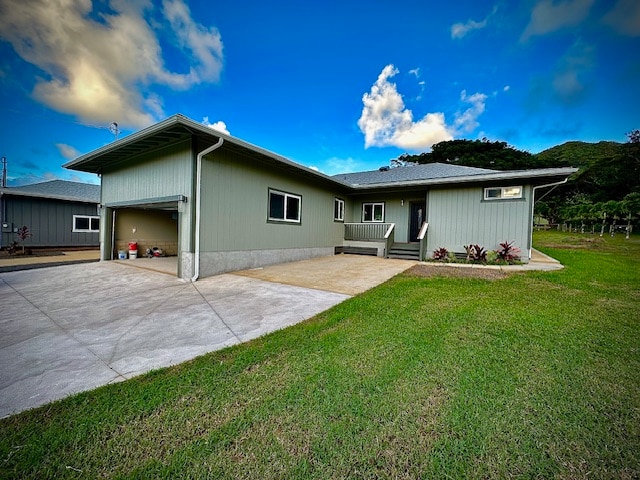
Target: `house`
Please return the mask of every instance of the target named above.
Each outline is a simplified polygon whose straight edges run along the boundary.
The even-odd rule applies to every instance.
[[[29,247],[99,247],[99,225],[98,206],[100,199],[100,186],[96,185],[60,180],[55,180],[17,187],[0,187],[0,223],[1,227],[0,248],[6,248],[16,241],[16,233],[20,227],[27,226],[32,235],[26,242]]]
[[[64,166],[71,169],[99,174],[101,178],[100,229],[101,259],[116,259],[116,252],[136,240],[141,251],[156,246],[178,257],[177,275],[195,281],[198,277],[343,252],[367,253],[425,258],[436,248],[444,247],[453,252],[464,252],[464,245],[472,243],[494,250],[501,241],[514,241],[529,259],[531,246],[533,199],[537,188],[563,182],[577,170],[570,168],[547,169],[507,172],[439,164],[381,169],[377,171],[328,176],[236,138],[220,133],[181,115],[175,116],[81,156]]]

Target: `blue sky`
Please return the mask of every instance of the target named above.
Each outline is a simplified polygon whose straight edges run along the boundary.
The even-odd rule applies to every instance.
[[[328,174],[375,169],[401,154],[423,152],[439,141],[458,138],[499,140],[534,153],[569,140],[626,142],[625,133],[640,126],[640,3],[636,0],[555,0],[427,2],[423,0],[312,2],[238,0],[234,2],[118,0],[0,0],[0,155],[8,158],[10,186],[58,178],[98,183],[97,177],[63,169],[62,163],[114,140],[109,124],[118,123],[120,138],[177,112]]]

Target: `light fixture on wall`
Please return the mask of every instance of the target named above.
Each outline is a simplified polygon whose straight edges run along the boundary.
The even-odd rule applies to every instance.
[[[404,207],[404,199],[401,199],[401,203],[400,201],[402,207],[403,205]]]

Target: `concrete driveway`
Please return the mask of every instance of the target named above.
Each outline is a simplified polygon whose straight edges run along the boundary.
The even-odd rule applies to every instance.
[[[323,271],[321,259],[314,260],[316,267],[313,271],[316,287],[296,285],[295,277],[302,271],[310,272],[309,267],[299,262],[236,274],[225,274],[188,284],[173,276],[112,262],[69,265],[0,274],[0,406],[0,417],[38,406],[71,394],[127,379],[154,369],[176,364],[205,353],[243,342],[300,322],[344,300],[353,294],[376,285],[411,266],[414,262],[395,261],[387,264],[387,270],[380,268],[382,258],[342,256],[326,258],[327,265]],[[335,279],[346,278],[359,268],[362,277],[370,277],[357,288],[344,292],[320,288],[324,285],[340,284]],[[269,281],[256,277],[270,275]],[[325,279],[318,278],[324,270]]]

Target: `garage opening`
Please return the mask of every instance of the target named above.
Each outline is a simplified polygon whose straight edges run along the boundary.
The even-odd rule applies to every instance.
[[[130,265],[168,273],[174,275],[178,275],[178,258],[179,251],[178,236],[179,214],[177,209],[123,207],[115,209],[113,237],[113,258],[130,264]],[[129,254],[129,243],[137,243],[137,252],[135,256]],[[126,259],[121,259],[123,251]]]

